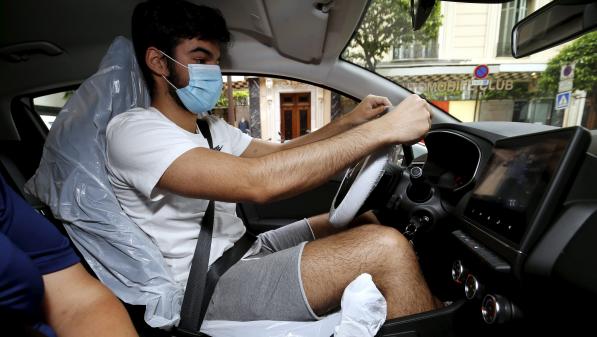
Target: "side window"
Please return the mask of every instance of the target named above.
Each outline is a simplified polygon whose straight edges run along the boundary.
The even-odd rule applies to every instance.
[[[309,84],[292,80],[264,77],[230,76],[229,81],[225,75],[223,92],[213,112],[241,130],[253,137],[271,141],[282,142],[296,138],[320,128],[336,118],[352,110],[359,103],[352,99],[324,88]],[[229,104],[229,97],[232,97],[233,104]]]
[[[58,114],[66,102],[74,92],[71,89],[70,91],[64,91],[36,97],[33,98],[34,108],[35,110],[40,116],[46,125],[49,130],[52,125]]]
[[[290,80],[265,77],[230,76],[230,83],[224,75],[224,87],[221,96],[212,112],[253,137],[271,141],[281,142],[295,138],[318,129],[353,109],[359,102],[327,89],[301,82]],[[59,112],[73,93],[73,91],[63,91],[33,98],[34,108],[46,125],[50,129]],[[231,96],[232,105],[228,103]]]

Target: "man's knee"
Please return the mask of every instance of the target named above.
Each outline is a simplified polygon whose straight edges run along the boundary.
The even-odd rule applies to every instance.
[[[408,240],[397,230],[391,227],[380,225],[366,225],[359,227],[364,231],[363,236],[368,238],[368,242],[383,254],[385,258],[416,259],[412,246]]]

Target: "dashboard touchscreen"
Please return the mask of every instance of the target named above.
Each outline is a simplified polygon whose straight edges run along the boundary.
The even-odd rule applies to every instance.
[[[547,189],[558,169],[573,135],[573,130],[562,130],[560,131],[506,139],[496,142],[492,155],[477,184],[465,211],[465,215],[474,222],[493,231],[516,244],[520,242],[525,231],[532,221],[538,208],[545,199]]]

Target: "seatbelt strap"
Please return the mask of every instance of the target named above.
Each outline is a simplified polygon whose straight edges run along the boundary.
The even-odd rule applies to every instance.
[[[207,141],[210,149],[213,149],[213,143],[211,133],[210,131],[208,122],[204,119],[197,119],[196,122],[200,132]]]
[[[205,291],[202,305],[201,320],[203,320],[216,286],[219,279],[225,272],[242,258],[251,247],[257,238],[250,233],[246,232],[239,240],[235,242],[234,246],[229,249],[215,262],[212,265],[208,270]]]
[[[200,329],[203,319],[203,315],[201,315],[208,268],[213,229],[214,215],[214,201],[210,200],[206,211],[202,219],[201,228],[193,257],[181,308],[178,330],[186,335],[193,336],[201,336]],[[207,139],[210,149],[214,148],[208,123],[202,119],[197,119],[197,125],[203,136]]]
[[[181,309],[179,325],[177,329],[184,336],[206,336],[199,331],[219,278],[233,265],[240,260],[253,244],[256,238],[247,232],[210,267],[208,272],[208,264],[210,252],[214,218],[214,201],[210,200],[208,207],[202,220],[201,229],[194,254]],[[197,125],[203,136],[207,139],[210,149],[214,149],[208,123],[202,119],[197,119]]]

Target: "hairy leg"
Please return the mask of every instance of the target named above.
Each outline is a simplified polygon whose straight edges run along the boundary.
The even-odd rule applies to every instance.
[[[435,309],[436,303],[428,288],[422,275],[415,255],[409,242],[396,230],[390,227],[375,225],[363,225],[307,243],[304,249],[301,262],[301,275],[306,296],[315,313],[322,315],[339,306],[342,294],[347,285],[359,275],[363,273],[371,274],[375,283],[386,299],[388,306],[388,319]]]

